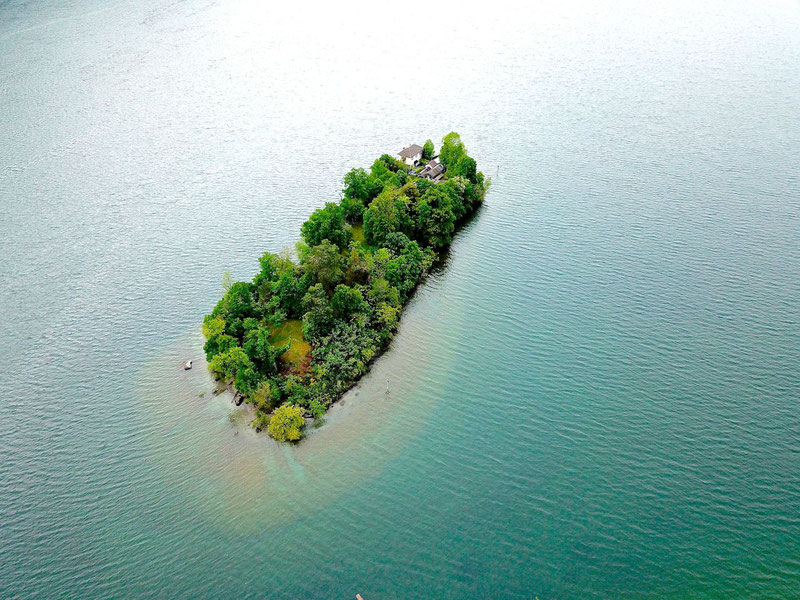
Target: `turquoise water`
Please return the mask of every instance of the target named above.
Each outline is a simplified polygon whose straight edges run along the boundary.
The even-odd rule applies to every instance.
[[[527,8],[438,6],[443,19],[415,19],[413,7],[265,8],[258,2],[6,2],[0,3],[0,309],[0,598],[87,598],[393,598],[799,598],[800,587],[800,6],[793,2],[625,3],[543,2]],[[251,278],[261,252],[291,245],[310,210],[337,196],[347,168],[456,128],[485,172],[496,179],[483,209],[459,234],[445,265],[430,276],[404,314],[399,336],[367,376],[298,447],[280,446],[250,431],[226,394],[217,395],[202,362],[198,323],[220,295],[222,272]],[[190,373],[179,368],[188,357],[198,361]]]

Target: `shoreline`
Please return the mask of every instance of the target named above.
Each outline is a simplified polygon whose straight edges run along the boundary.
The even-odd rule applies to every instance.
[[[251,281],[233,282],[227,272],[223,278],[224,296],[203,320],[204,346],[209,370],[232,390],[234,404],[249,403],[255,407],[252,425],[258,431],[265,429],[278,441],[298,441],[309,424],[316,423],[370,372],[389,347],[408,306],[433,267],[444,267],[454,237],[481,207],[491,182],[480,172],[456,132],[445,136],[438,156],[430,139],[422,146],[412,145],[400,152],[398,160],[385,153],[368,169],[354,168],[345,175],[342,199],[316,210],[302,226],[295,259],[288,251],[277,255],[266,251],[259,260],[261,269]]]

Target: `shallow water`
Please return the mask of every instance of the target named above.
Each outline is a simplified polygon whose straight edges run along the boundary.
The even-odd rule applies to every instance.
[[[215,1],[32,3],[12,0],[0,4],[0,359],[4,367],[0,430],[0,598],[113,597],[388,598],[796,597],[800,588],[800,118],[800,9],[796,3],[538,3],[523,11],[508,6],[439,8],[446,19],[413,19],[403,10],[371,6],[307,10]],[[215,389],[202,364],[199,322],[220,295],[222,272],[249,279],[261,252],[292,245],[310,210],[338,196],[345,170],[455,128],[494,184],[482,210],[459,234],[445,265],[430,276],[403,316],[399,336],[365,379],[297,446],[281,446],[247,429],[245,415]],[[419,58],[403,59],[402,48],[419,48]]]

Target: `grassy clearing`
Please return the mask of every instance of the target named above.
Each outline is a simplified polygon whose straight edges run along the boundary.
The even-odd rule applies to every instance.
[[[359,223],[351,226],[352,237],[354,241],[360,244],[365,244],[366,242],[363,230],[363,223]]]
[[[352,239],[364,250],[372,254],[377,248],[368,244],[366,241],[363,230],[363,223],[352,224],[351,227]]]
[[[304,338],[302,330],[302,321],[298,320],[287,320],[278,328],[273,331],[270,339],[270,343],[279,346],[291,341],[291,347],[280,357],[282,362],[293,371],[304,371],[307,369],[311,359],[311,346]]]

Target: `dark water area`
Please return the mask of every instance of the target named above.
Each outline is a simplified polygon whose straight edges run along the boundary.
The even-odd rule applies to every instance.
[[[413,7],[268,5],[256,2],[28,2],[0,2],[0,527],[0,598],[88,598],[392,598],[800,598],[800,7],[796,2],[624,3],[541,2],[527,7],[440,5],[441,18],[415,18]],[[387,354],[301,444],[283,447],[251,431],[227,394],[216,395],[202,359],[199,323],[220,296],[222,272],[250,279],[261,253],[292,245],[310,211],[338,197],[346,170],[456,129],[493,184],[483,209],[460,232],[446,260],[420,287]]]

